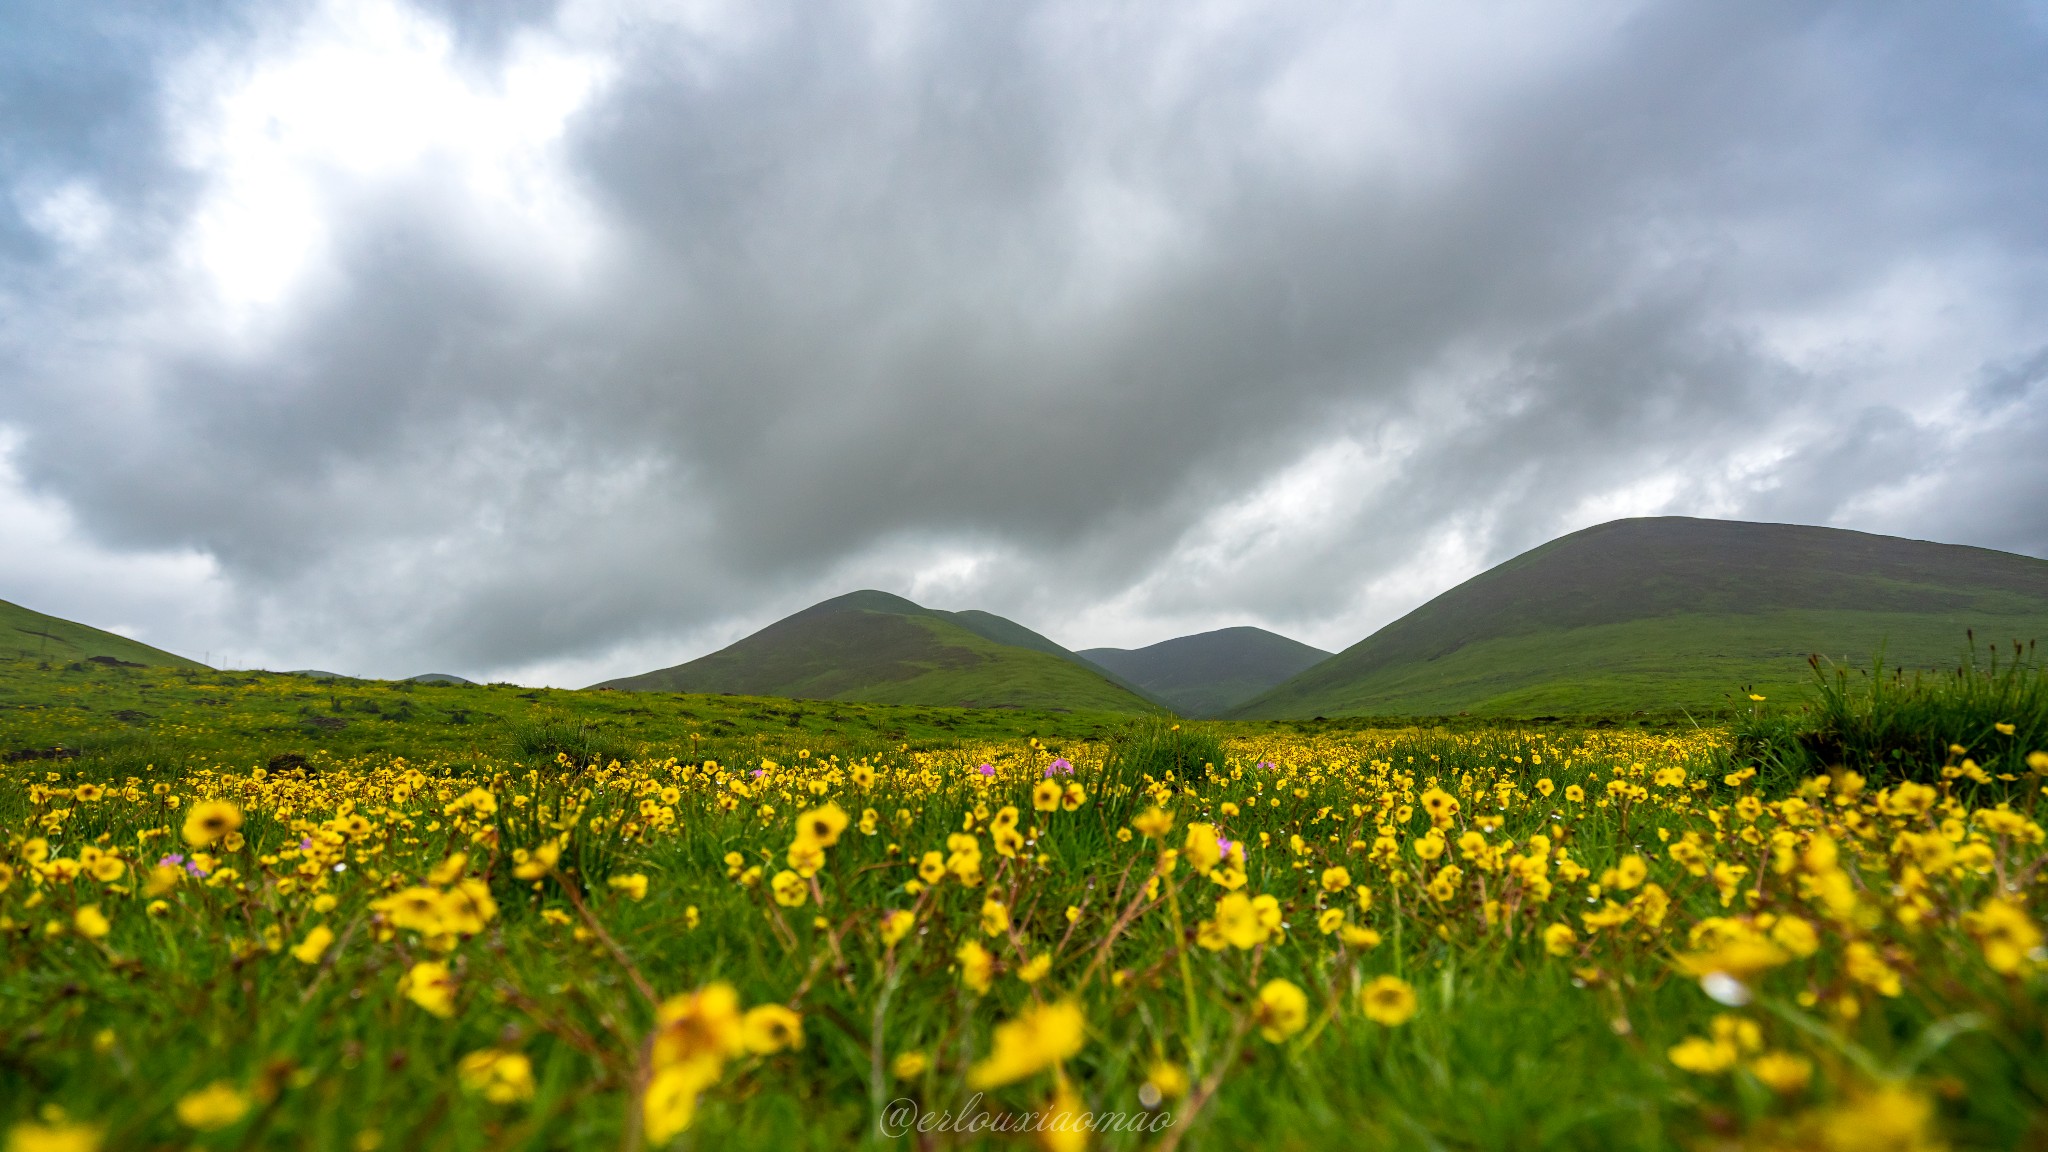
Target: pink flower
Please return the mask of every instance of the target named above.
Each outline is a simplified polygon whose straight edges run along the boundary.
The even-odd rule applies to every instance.
[[[979,773],[984,776],[992,776],[996,773],[992,764],[984,762],[978,768]]]
[[[1048,778],[1057,773],[1071,775],[1073,771],[1071,763],[1066,758],[1057,758],[1048,765],[1044,774]]]

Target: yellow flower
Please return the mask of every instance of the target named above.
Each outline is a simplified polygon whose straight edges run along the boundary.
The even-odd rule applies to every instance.
[[[2043,933],[2020,906],[1999,897],[1990,897],[1977,909],[1964,915],[1963,924],[1978,940],[1987,964],[1995,971],[2005,975],[2017,974],[2043,942]]]
[[[1272,1043],[1279,1043],[1300,1032],[1307,1024],[1308,1004],[1306,994],[1296,985],[1286,979],[1273,979],[1260,988],[1253,1009],[1253,1017],[1264,1039]]]
[[[1032,794],[1032,805],[1035,810],[1043,812],[1052,812],[1059,808],[1063,790],[1061,784],[1051,779],[1046,779],[1034,786]]]
[[[1049,953],[1041,953],[1028,961],[1016,971],[1018,979],[1027,984],[1035,984],[1049,972],[1053,960]]]
[[[902,909],[896,909],[884,913],[881,919],[879,934],[885,946],[893,946],[904,938],[916,924],[916,918],[913,912]]]
[[[659,1147],[687,1129],[693,1119],[698,1096],[703,1090],[716,1082],[720,1074],[720,1066],[715,1059],[699,1058],[663,1067],[652,1078],[642,1102],[643,1128],[649,1144]]]
[[[1189,1082],[1186,1072],[1178,1065],[1169,1061],[1157,1061],[1150,1066],[1147,1073],[1147,1081],[1159,1094],[1162,1099],[1177,1099],[1187,1094]]]
[[[225,1081],[216,1081],[204,1089],[185,1095],[176,1104],[175,1111],[179,1121],[188,1127],[202,1131],[212,1131],[228,1127],[240,1121],[250,1110],[251,1101],[248,1095]]]
[[[429,883],[440,886],[450,885],[462,876],[468,861],[468,854],[459,851],[452,854],[429,872],[427,878]]]
[[[961,981],[964,986],[977,993],[986,993],[992,981],[994,957],[976,941],[968,941],[960,946],[956,953],[956,958],[959,964]]]
[[[401,989],[407,998],[423,1009],[438,1017],[447,1018],[454,1014],[456,985],[445,962],[435,961],[423,961],[414,964],[401,981]]]
[[[981,910],[980,919],[981,928],[988,937],[999,937],[1010,929],[1010,919],[1008,907],[995,899],[985,900]]]
[[[104,937],[110,932],[110,924],[100,910],[99,905],[95,903],[80,906],[75,912],[73,918],[73,928],[81,935],[91,939],[99,939]]]
[[[1819,950],[1820,944],[1818,933],[1810,922],[1795,916],[1784,916],[1771,926],[1770,933],[1772,940],[1796,958],[1809,957]]]
[[[1812,1063],[1804,1057],[1781,1051],[1771,1051],[1758,1056],[1747,1067],[1756,1079],[1778,1095],[1789,1096],[1802,1092],[1809,1086],[1812,1076]]]
[[[536,1094],[530,1059],[521,1053],[488,1048],[469,1053],[457,1064],[458,1079],[465,1090],[498,1104],[508,1104],[529,1100]]]
[[[302,941],[292,949],[292,956],[301,963],[311,965],[319,963],[335,939],[335,935],[329,927],[323,924],[317,925],[308,932]]]
[[[1346,915],[1344,909],[1332,908],[1325,911],[1318,916],[1318,928],[1321,933],[1327,935],[1335,931],[1344,924]]]
[[[1844,967],[1849,977],[1889,998],[1901,995],[1902,987],[1899,973],[1887,964],[1873,945],[1863,941],[1851,942],[1845,952]]]
[[[1417,999],[1412,988],[1406,981],[1391,975],[1381,975],[1363,987],[1359,994],[1361,1009],[1368,1019],[1387,1027],[1401,1026],[1410,1020],[1417,1012]]]
[[[1131,826],[1140,833],[1150,838],[1162,837],[1172,828],[1174,821],[1174,814],[1154,805],[1132,820]]]
[[[1057,1079],[1053,1096],[1043,1111],[1044,1128],[1037,1133],[1046,1152],[1086,1152],[1091,1128],[1091,1117],[1085,1105],[1066,1078],[1062,1076]]]
[[[198,802],[188,811],[183,825],[182,834],[186,842],[194,848],[210,845],[242,827],[243,817],[239,808],[229,801],[214,800]]]
[[[787,1048],[799,1048],[803,1047],[802,1015],[781,1005],[765,1004],[748,1010],[740,1021],[743,1041],[748,1051],[758,1054],[771,1054]]]
[[[891,1067],[892,1075],[899,1079],[909,1080],[919,1078],[929,1067],[929,1059],[923,1051],[911,1050],[900,1053],[892,1062]]]
[[[185,875],[179,868],[160,863],[152,868],[143,888],[144,895],[148,897],[159,897],[177,887]]]
[[[656,1068],[710,1061],[714,1081],[721,1061],[744,1051],[746,1042],[737,993],[730,984],[719,980],[693,992],[670,997],[659,1007],[652,1056]]]
[[[1347,947],[1362,950],[1370,950],[1378,946],[1382,939],[1380,933],[1369,927],[1346,925],[1340,930],[1340,937]]]
[[[796,907],[802,905],[809,897],[808,888],[804,880],[793,871],[785,870],[777,873],[771,880],[771,888],[776,903],[786,907]]]
[[[551,841],[541,845],[530,853],[522,849],[514,852],[515,867],[512,872],[515,878],[523,880],[538,880],[553,871],[559,860],[561,852],[561,844]]]
[[[122,878],[126,871],[126,865],[120,858],[109,854],[98,854],[87,867],[87,871],[96,879],[103,883],[111,883]]]
[[[1241,950],[1248,950],[1268,940],[1270,932],[1255,903],[1241,892],[1231,892],[1219,899],[1216,905],[1214,922],[1217,930],[1228,943]]]
[[[848,814],[835,803],[828,802],[820,807],[801,813],[796,820],[798,842],[811,844],[821,848],[828,848],[835,845],[849,821]]]
[[[1347,869],[1341,866],[1336,866],[1325,869],[1321,877],[1321,885],[1324,891],[1331,893],[1339,892],[1351,886],[1352,879]]]
[[[1085,1018],[1079,1006],[1070,1000],[1051,1004],[1027,1006],[1016,1018],[995,1027],[993,1039],[994,1049],[988,1059],[970,1068],[968,1084],[975,1089],[993,1088],[1027,1078],[1076,1054],[1085,1043]]]
[[[919,877],[925,884],[937,884],[946,874],[945,856],[936,850],[923,853],[918,868]]]
[[[1931,1131],[1934,1112],[1931,1100],[1907,1087],[1892,1083],[1864,1096],[1850,1098],[1828,1112],[1820,1128],[1825,1148],[1832,1152],[1936,1152],[1947,1147]]]
[[[1740,1057],[1735,1044],[1727,1040],[1689,1037],[1667,1050],[1667,1056],[1674,1065],[1686,1071],[1704,1075],[1716,1075],[1731,1069]]]
[[[7,1152],[99,1152],[101,1130],[93,1126],[74,1123],[62,1118],[45,1117],[47,1123],[25,1122],[17,1124],[9,1130]]]
[[[1196,822],[1188,825],[1183,854],[1195,872],[1206,874],[1221,862],[1222,851],[1215,828],[1211,824]]]
[[[1563,957],[1572,955],[1576,950],[1576,933],[1568,924],[1554,923],[1544,928],[1543,939],[1546,952],[1553,957]]]
[[[637,874],[616,875],[609,878],[608,886],[613,889],[622,892],[636,902],[644,899],[649,884],[646,875]]]

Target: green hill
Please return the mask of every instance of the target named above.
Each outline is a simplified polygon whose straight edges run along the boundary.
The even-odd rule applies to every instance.
[[[837,597],[794,614],[715,653],[681,665],[606,682],[595,687],[634,691],[714,693],[937,706],[1052,708],[1130,713],[1158,712],[1156,705],[1054,642],[1006,619],[982,612],[953,613],[927,609],[899,596],[868,590]]]
[[[2048,561],[2001,552],[1824,528],[1669,517],[1622,520],[1577,532],[1531,550],[1457,586],[1343,652],[1228,713],[1244,719],[1351,715],[1567,715],[1728,705],[1743,684],[1778,700],[1795,695],[1808,681],[1808,654],[1866,668],[1881,649],[1893,667],[1954,666],[1974,630],[1979,643],[2048,638]]]
[[[88,660],[100,663],[122,662],[139,665],[203,668],[201,663],[96,628],[36,612],[7,601],[0,601],[0,659],[25,659],[69,663]]]
[[[1233,627],[1172,639],[1135,650],[1104,648],[1083,650],[1078,655],[1121,676],[1189,718],[1214,716],[1243,703],[1330,657],[1330,653],[1256,627]]]

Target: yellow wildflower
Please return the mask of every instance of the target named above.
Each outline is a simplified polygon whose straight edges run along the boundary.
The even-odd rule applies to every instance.
[[[100,910],[99,904],[81,905],[73,914],[73,928],[81,935],[91,939],[99,939],[105,937],[110,932],[110,924]]]
[[[741,1019],[741,1030],[746,1050],[758,1054],[771,1054],[787,1048],[794,1049],[803,1047],[802,1015],[781,1005],[765,1004],[748,1010]]]
[[[1417,1000],[1412,987],[1406,981],[1391,975],[1381,975],[1363,987],[1359,995],[1362,1010],[1368,1019],[1387,1027],[1402,1026],[1416,1014]]]
[[[1085,1041],[1085,1018],[1079,1006],[1070,1000],[1051,1004],[1026,1006],[1016,1018],[995,1027],[992,1054],[969,1070],[968,1084],[974,1089],[987,1089],[1013,1083],[1056,1065],[1079,1052]]]
[[[464,1090],[498,1104],[508,1104],[530,1100],[536,1092],[530,1059],[521,1053],[488,1048],[470,1053],[462,1058],[457,1067],[458,1079]]]
[[[454,1014],[456,985],[446,963],[438,961],[423,961],[414,964],[401,981],[401,989],[405,996],[420,1007],[438,1017],[447,1018]]]
[[[1010,929],[1010,919],[1008,907],[995,899],[984,900],[980,915],[980,924],[985,935],[995,938],[1004,934]]]
[[[648,886],[648,880],[645,875],[636,873],[624,875],[614,875],[608,879],[608,887],[621,892],[636,902],[644,899]]]
[[[314,927],[309,931],[301,942],[292,949],[292,956],[302,964],[311,965],[319,963],[335,938],[333,931],[327,926],[323,924]]]
[[[99,1152],[102,1131],[98,1127],[71,1122],[61,1117],[46,1117],[43,1124],[31,1121],[16,1124],[8,1132],[7,1152]]]
[[[220,800],[196,802],[187,813],[182,830],[183,839],[192,847],[206,847],[242,827],[243,817],[239,808],[231,802]]]
[[[1279,1043],[1298,1033],[1307,1025],[1308,1003],[1306,995],[1298,986],[1285,979],[1274,979],[1261,986],[1252,1013],[1263,1038],[1272,1043]]]
[[[1791,1096],[1804,1091],[1812,1080],[1812,1063],[1804,1057],[1781,1051],[1769,1051],[1755,1058],[1747,1067],[1757,1080],[1778,1095]]]
[[[884,913],[881,919],[879,934],[884,946],[893,946],[904,938],[916,924],[916,918],[913,912],[902,909],[895,909]]]
[[[240,1121],[250,1111],[251,1101],[248,1095],[225,1081],[216,1081],[205,1088],[185,1095],[176,1104],[175,1111],[179,1121],[188,1127],[201,1131],[213,1131],[228,1127]]]
[[[994,957],[976,941],[968,941],[960,946],[956,953],[962,985],[979,994],[987,992],[992,981]]]

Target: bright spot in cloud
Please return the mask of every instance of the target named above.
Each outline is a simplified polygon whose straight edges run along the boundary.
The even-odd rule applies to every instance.
[[[282,303],[325,257],[334,221],[352,201],[422,179],[459,204],[449,218],[483,233],[503,253],[550,258],[570,269],[593,254],[599,226],[577,194],[559,147],[569,119],[591,99],[611,73],[608,62],[533,32],[521,35],[494,76],[462,65],[445,24],[388,0],[365,3],[327,3],[240,69],[214,52],[191,59],[173,87],[185,108],[180,158],[210,179],[187,236],[188,255],[236,319]]]

